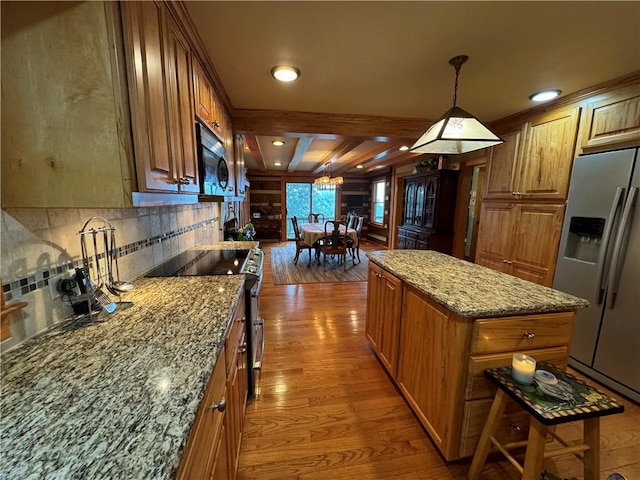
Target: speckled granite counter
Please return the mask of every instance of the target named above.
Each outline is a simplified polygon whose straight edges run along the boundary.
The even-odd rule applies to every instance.
[[[198,407],[217,358],[234,306],[242,292],[244,275],[137,279],[135,289],[123,295],[123,301],[132,301],[134,305],[115,314],[105,322],[80,325],[66,322],[4,354],[1,367],[2,379],[0,450],[0,477],[14,479],[168,479],[174,477]]]
[[[434,251],[414,250],[391,250],[367,252],[368,259],[428,295],[452,311],[462,316],[477,318],[550,312],[569,311],[588,306],[588,302],[583,299],[533,283]]]

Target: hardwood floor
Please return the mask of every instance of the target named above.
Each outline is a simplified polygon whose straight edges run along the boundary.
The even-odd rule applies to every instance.
[[[450,463],[445,463],[377,360],[365,339],[366,282],[328,284],[272,285],[269,248],[279,244],[265,244],[265,275],[260,298],[261,315],[265,318],[266,340],[263,367],[259,375],[257,396],[248,405],[239,463],[238,479],[341,479],[465,479],[471,459]],[[625,414],[601,418],[601,478],[605,479],[610,473],[619,472],[631,480],[640,479],[640,407],[623,399]],[[516,470],[500,456],[491,457],[483,471],[482,480],[501,480],[517,478]],[[573,456],[545,460],[545,468],[557,474],[582,478],[582,464]],[[578,440],[582,434],[580,422],[561,426],[557,431],[569,440]],[[368,243],[363,250],[380,248]]]

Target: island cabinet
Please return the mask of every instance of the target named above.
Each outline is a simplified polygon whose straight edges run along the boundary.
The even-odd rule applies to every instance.
[[[240,297],[223,346],[219,351],[218,358],[196,416],[181,462],[177,476],[179,480],[191,479],[196,480],[213,478],[217,480],[232,480],[236,478],[238,459],[243,428],[247,397],[247,352],[245,336],[245,318],[244,297]]]
[[[397,249],[406,249],[435,250],[445,253],[450,253],[452,249],[453,235],[453,226],[456,197],[458,171],[448,170],[437,170],[408,176],[404,178],[405,186],[403,224],[399,227],[398,234]]]
[[[514,131],[500,132],[505,142],[490,149],[484,195],[484,199],[565,200],[567,196],[569,179],[574,152],[580,109],[576,107],[554,111],[536,116]]]
[[[588,305],[584,300],[439,253],[395,250],[370,254],[369,284],[366,335],[376,355],[444,457],[449,461],[472,456],[487,416],[496,389],[483,377],[484,369],[511,365],[513,352],[524,352],[540,361],[566,368],[568,358],[568,347],[572,334],[576,309]],[[497,435],[498,440],[517,441],[527,439],[528,422],[523,411],[514,405],[509,408]],[[383,278],[393,280],[393,287],[383,292]],[[383,346],[385,341],[396,342],[396,346]],[[390,306],[383,314],[385,301]],[[394,361],[397,355],[397,367],[394,371]],[[403,297],[400,304],[395,295]]]
[[[398,341],[400,322],[400,314],[402,306],[402,298],[403,284],[401,280],[378,266],[370,263],[368,275],[367,311],[366,336],[384,366],[392,377],[396,378],[398,358]]]

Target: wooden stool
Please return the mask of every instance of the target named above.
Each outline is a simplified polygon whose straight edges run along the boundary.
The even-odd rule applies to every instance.
[[[572,453],[584,461],[584,480],[598,480],[600,467],[599,462],[599,417],[624,412],[624,406],[574,377],[549,365],[539,365],[538,369],[544,369],[554,374],[564,389],[565,400],[560,400],[542,393],[536,385],[524,386],[514,381],[511,376],[511,367],[505,367],[485,370],[485,375],[497,385],[498,389],[474,455],[468,475],[469,480],[478,480],[492,444],[507,458],[522,475],[522,480],[539,480],[543,467],[544,458]],[[513,399],[530,414],[530,426],[528,440],[501,445],[494,436],[509,399]],[[570,445],[548,427],[579,420],[584,420],[583,443],[579,445]],[[523,466],[509,454],[509,450],[523,446],[527,447]],[[545,452],[546,437],[548,433],[564,447]],[[584,456],[577,455],[584,451]]]

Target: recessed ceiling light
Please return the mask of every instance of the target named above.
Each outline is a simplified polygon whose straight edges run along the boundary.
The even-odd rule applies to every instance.
[[[285,142],[281,140],[276,140],[272,141],[272,143],[274,146],[280,146],[284,145]]]
[[[405,151],[409,150],[409,147],[405,145],[404,145],[400,147],[399,148],[400,151]]]
[[[363,167],[363,165],[357,165],[356,168],[358,169],[362,169]]]
[[[537,92],[529,96],[529,100],[536,102],[542,102],[551,100],[557,97],[561,94],[561,90],[555,89],[553,90],[545,90]]]
[[[274,165],[275,166],[279,167],[280,166],[283,164],[280,162],[275,162]]]
[[[273,77],[280,81],[285,82],[290,82],[294,81],[298,79],[300,75],[300,71],[296,68],[289,66],[276,66],[271,69],[271,73]]]

